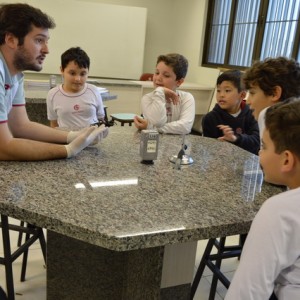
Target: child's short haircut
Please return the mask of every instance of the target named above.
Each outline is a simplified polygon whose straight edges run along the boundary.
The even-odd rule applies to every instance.
[[[61,66],[63,71],[71,61],[74,61],[79,67],[80,68],[85,68],[89,69],[90,65],[90,61],[89,57],[86,52],[79,47],[72,47],[64,52],[61,56]]]
[[[256,85],[263,91],[265,95],[270,96],[274,95],[275,87],[277,86],[281,87],[282,91],[280,102],[288,98],[300,96],[300,67],[298,62],[294,60],[283,57],[278,57],[276,58],[267,58],[264,60],[255,62],[245,73],[243,78],[246,89],[250,89],[252,87]]]
[[[217,78],[217,85],[219,85],[224,81],[228,81],[232,83],[238,90],[238,92],[245,90],[245,88],[243,84],[242,77],[243,76],[241,71],[239,70],[228,70],[224,72]]]
[[[157,59],[157,64],[162,61],[163,62],[168,66],[172,67],[173,70],[176,75],[176,80],[179,80],[185,77],[187,73],[188,67],[188,60],[182,55],[176,53],[172,53],[170,54],[164,55],[160,55]]]
[[[272,106],[267,110],[265,118],[265,122],[266,128],[269,132],[271,138],[274,144],[276,153],[280,153],[285,150],[289,150],[293,153],[300,159],[300,98],[294,97],[278,103]]]

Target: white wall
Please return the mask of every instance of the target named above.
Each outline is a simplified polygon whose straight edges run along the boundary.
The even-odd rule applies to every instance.
[[[144,61],[143,68],[144,72],[154,72],[156,59],[158,55],[173,52],[177,52],[186,56],[189,61],[189,69],[186,81],[204,84],[214,87],[219,71],[215,69],[205,68],[200,66],[204,36],[206,17],[207,4],[208,0],[113,0],[71,0],[77,1],[103,3],[127,6],[147,7],[147,22],[145,46]],[[79,25],[84,27],[84,24]]]
[[[203,44],[208,0],[116,0],[77,0],[75,1],[97,2],[121,5],[138,6],[147,8],[147,23],[145,47],[144,66],[144,72],[153,72],[157,56],[161,54],[172,52],[177,52],[183,54],[188,58],[190,65],[186,81],[205,84],[214,87],[219,71],[215,69],[201,67],[202,44]]]
[[[177,38],[175,38],[173,47],[175,48],[177,52],[184,54],[189,59],[190,65],[187,80],[189,81],[206,84],[214,86],[218,75],[219,71],[215,69],[201,67],[202,53],[206,22],[207,0],[185,0],[187,1],[176,0],[176,11],[181,13],[178,21],[176,24],[176,30],[175,30]]]
[[[130,6],[143,7],[147,8],[147,17],[146,34],[144,64],[144,72],[153,72],[155,67],[156,57],[161,54],[170,52],[172,48],[171,43],[174,35],[171,29],[174,21],[173,17],[176,12],[174,6],[174,0],[72,0],[75,1],[92,2],[113,4],[125,6]]]
[[[145,39],[146,33],[147,9],[143,7],[139,7],[116,5],[69,0],[21,0],[40,9],[54,18],[56,25],[55,29],[50,31],[51,38],[49,42],[49,46],[50,52],[45,61],[41,73],[51,74],[55,74],[59,73],[60,61],[61,55],[67,48],[78,46],[82,47],[88,54],[91,60],[91,65],[88,76],[112,78],[133,79],[138,78],[143,71]],[[66,10],[56,9],[63,5],[68,8],[66,16]],[[12,3],[16,0],[5,0]]]

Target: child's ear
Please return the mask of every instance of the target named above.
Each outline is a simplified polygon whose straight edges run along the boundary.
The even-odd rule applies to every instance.
[[[184,78],[179,79],[181,80],[177,80],[177,84],[176,84],[178,88],[184,81]]]
[[[283,173],[287,173],[292,171],[295,166],[296,161],[294,155],[291,151],[287,150],[286,150],[281,153],[282,157],[282,163],[281,170]]]
[[[272,101],[274,103],[275,103],[279,101],[282,95],[282,88],[279,86],[275,86],[273,90]]]
[[[242,100],[246,99],[247,92],[245,91],[243,91],[240,93],[241,97]]]

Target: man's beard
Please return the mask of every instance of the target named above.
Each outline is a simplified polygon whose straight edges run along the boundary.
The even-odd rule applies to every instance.
[[[14,58],[14,62],[13,63],[15,68],[20,71],[30,70],[31,71],[39,71],[42,69],[42,65],[40,65],[36,63],[34,63],[32,57],[28,52],[23,46],[20,46],[17,51]]]

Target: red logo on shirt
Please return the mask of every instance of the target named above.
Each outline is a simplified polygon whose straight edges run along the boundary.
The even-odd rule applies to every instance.
[[[73,106],[74,110],[76,110],[76,111],[80,109],[80,107],[77,103],[75,106],[74,104],[74,108]]]
[[[236,133],[238,134],[242,134],[243,133],[242,128],[236,128]]]
[[[11,87],[10,86],[9,84],[5,84],[5,90],[7,90]]]

